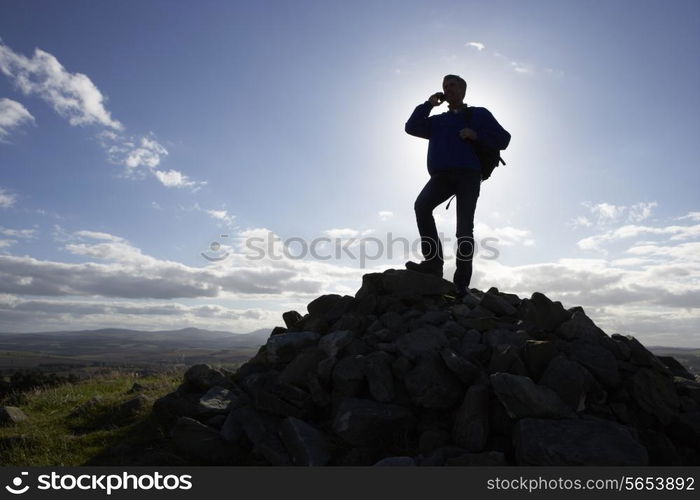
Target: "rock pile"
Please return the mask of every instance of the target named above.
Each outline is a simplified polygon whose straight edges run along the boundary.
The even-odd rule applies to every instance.
[[[579,307],[567,309],[538,292],[526,299],[491,288],[486,293],[475,289],[461,300],[455,299],[452,283],[436,277],[405,270],[366,274],[356,296],[322,295],[308,304],[308,315],[292,311],[283,314],[285,327],[276,327],[255,356],[233,373],[203,365],[191,366],[179,389],[154,403],[154,413],[180,452],[200,463],[252,465],[700,465],[700,382],[672,358],[658,358],[631,336],[605,334]]]

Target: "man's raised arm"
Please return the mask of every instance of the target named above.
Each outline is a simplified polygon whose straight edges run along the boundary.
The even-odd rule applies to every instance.
[[[427,101],[417,106],[408,120],[405,125],[405,132],[411,135],[427,139],[430,139],[431,128],[430,126],[429,115],[434,105],[429,101]]]

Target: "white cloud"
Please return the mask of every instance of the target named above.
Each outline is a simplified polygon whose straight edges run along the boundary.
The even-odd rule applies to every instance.
[[[628,212],[628,220],[631,222],[640,222],[650,217],[653,209],[658,206],[658,202],[640,202],[629,207]]]
[[[230,215],[226,209],[218,210],[211,210],[206,210],[206,213],[213,218],[219,220],[223,222],[229,226],[234,226],[235,215]]]
[[[157,167],[161,162],[161,157],[168,155],[168,151],[160,144],[156,141],[148,137],[142,137],[140,145],[128,151],[123,163],[129,168],[136,168],[142,166],[151,167],[149,168]]]
[[[71,125],[98,125],[106,128],[97,134],[97,138],[108,156],[109,162],[126,166],[126,175],[130,177],[143,177],[145,173],[137,169],[143,167],[160,181],[164,186],[177,188],[190,187],[196,190],[206,183],[193,181],[177,170],[156,170],[168,153],[167,149],[155,139],[152,133],[139,138],[125,137],[117,133],[123,131],[124,127],[119,121],[112,119],[110,112],[104,107],[105,97],[90,79],[85,74],[68,72],[55,56],[37,48],[31,59],[15,52],[0,41],[0,72],[4,73],[25,95],[36,95],[51,105],[57,113],[67,119]],[[23,107],[17,108],[18,103],[12,101],[4,107],[12,107],[14,124],[19,115],[26,121],[31,117]],[[9,128],[3,126],[2,115],[2,107],[4,100],[0,102],[0,142]]]
[[[155,176],[165,187],[174,187],[178,188],[195,186],[197,183],[190,180],[187,176],[176,170],[171,169],[166,171],[155,170]]]
[[[671,241],[680,241],[695,238],[700,236],[700,224],[691,226],[666,226],[660,227],[633,225],[627,225],[582,239],[577,242],[578,247],[585,250],[600,250],[604,244],[623,239],[633,238],[643,235],[667,235]]]
[[[570,222],[570,226],[575,227],[573,228],[580,227],[588,227],[592,226],[593,223],[585,216],[578,216]]]
[[[499,245],[508,246],[520,245],[527,246],[532,246],[536,243],[530,230],[510,226],[492,227],[485,223],[481,222],[476,222],[474,229],[475,239],[480,240],[486,238],[496,238]]]
[[[17,229],[7,228],[3,226],[0,226],[0,234],[11,237],[28,239],[36,237],[36,229]]]
[[[625,251],[630,254],[639,256],[658,257],[674,259],[682,261],[700,261],[700,242],[688,242],[675,245],[653,244],[635,244]]]
[[[601,203],[590,206],[591,213],[597,216],[599,221],[604,222],[612,222],[617,220],[621,217],[625,210],[625,206],[617,206],[612,204],[606,203]]]
[[[67,233],[59,226],[56,230],[57,240],[64,242],[63,249],[73,255],[95,260],[81,263],[67,263],[37,259],[27,256],[0,255],[0,293],[46,296],[96,296],[120,298],[147,299],[254,297],[271,300],[292,296],[298,299],[306,297],[313,298],[325,289],[351,292],[343,282],[348,280],[359,281],[363,270],[322,262],[294,259],[279,252],[275,255],[266,254],[259,258],[244,246],[246,238],[258,235],[276,235],[265,229],[245,230],[229,238],[238,242],[239,247],[221,247],[230,254],[226,260],[213,263],[201,258],[203,267],[195,267],[153,257],[144,253],[123,238],[106,233],[91,231]],[[200,251],[193,249],[193,255]]]
[[[106,262],[66,263],[37,259],[25,256],[0,255],[0,293],[48,296],[95,296],[125,298],[147,298],[164,299],[220,297],[227,294],[250,295],[308,294],[320,292],[320,282],[301,277],[294,270],[241,266],[196,268],[175,262],[156,259],[125,243],[69,244],[64,248],[73,254],[96,259]]]
[[[81,239],[93,239],[110,241],[115,242],[122,242],[127,241],[122,238],[108,233],[93,231],[85,230],[81,230],[73,233],[74,236]]]
[[[2,98],[0,101],[0,142],[5,142],[5,140],[13,130],[27,123],[35,123],[35,119],[21,103],[7,98]]]
[[[515,61],[511,61],[510,64],[513,70],[518,73],[525,74],[534,74],[534,69],[532,66],[522,63]]]
[[[122,130],[122,124],[112,118],[110,113],[104,106],[105,97],[89,78],[85,74],[68,72],[52,54],[36,48],[33,56],[29,58],[15,52],[0,41],[0,72],[4,73],[25,95],[36,95],[51,105],[58,114],[68,119],[71,125],[82,125],[97,124],[116,130]]]
[[[467,43],[466,46],[475,48],[479,51],[482,51],[485,47],[484,43],[473,41]]]
[[[355,238],[360,236],[360,231],[355,229],[349,228],[333,228],[322,232],[330,238],[337,239]]]
[[[131,137],[127,138],[110,131],[104,131],[97,135],[101,145],[108,155],[109,161],[115,164],[124,165],[127,169],[127,175],[135,175],[134,170],[140,167],[144,167],[152,171],[155,167],[159,166],[163,158],[168,155],[167,149],[155,140],[153,133],[137,138]]]
[[[0,207],[5,208],[13,207],[17,199],[16,195],[9,192],[5,189],[0,186]]]
[[[683,220],[688,219],[694,221],[700,221],[700,212],[694,211],[680,217],[677,217],[677,220]]]
[[[379,211],[378,213],[380,220],[385,221],[391,219],[394,215],[395,214],[391,211],[386,210],[382,211]]]
[[[121,165],[126,166],[126,177],[141,178],[147,173],[152,174],[163,186],[177,188],[191,187],[195,191],[207,183],[205,181],[194,181],[180,171],[172,169],[164,170],[158,170],[157,168],[169,153],[167,149],[156,140],[152,132],[137,139],[132,137],[128,138],[121,136],[110,131],[104,131],[97,135],[100,143],[107,153],[110,162]]]
[[[143,321],[145,317],[164,320],[181,312],[188,317],[208,318],[219,328],[226,324],[227,309],[206,309],[190,303],[186,306],[172,303],[177,298],[215,300],[256,300],[264,300],[262,318],[279,318],[279,311],[288,310],[291,299],[303,305],[322,293],[354,294],[360,286],[362,274],[404,265],[381,265],[369,270],[340,265],[339,261],[298,260],[284,255],[282,238],[265,228],[248,229],[232,234],[220,250],[229,256],[217,263],[202,262],[203,268],[151,257],[121,237],[103,232],[87,230],[66,233],[59,227],[57,231],[65,243],[64,250],[92,260],[84,263],[67,263],[0,254],[0,294],[5,292],[8,301],[24,301],[20,307],[4,310],[0,299],[0,326],[33,310],[47,321],[86,319],[97,323]],[[657,344],[697,345],[700,340],[700,242],[667,240],[662,243],[634,244],[618,259],[590,258],[564,258],[551,262],[512,266],[477,256],[472,286],[486,290],[491,286],[526,297],[538,290],[568,307],[582,305],[592,319],[609,333],[617,331],[638,336],[644,342],[653,338]],[[507,226],[500,236],[512,238],[513,244],[525,244],[531,236],[527,230]],[[252,259],[246,249],[251,238],[261,238],[256,248],[265,248],[264,254]],[[348,228],[329,229],[332,234],[359,236],[367,231]],[[91,309],[80,312],[79,304],[88,304]],[[251,319],[252,325],[269,326],[273,320],[263,325]],[[252,309],[244,306],[233,315]],[[151,301],[167,298],[168,304]],[[61,301],[71,302],[62,310]],[[655,314],[665,322],[653,320]],[[30,299],[17,294],[37,296]],[[113,303],[114,309],[103,309]]]
[[[651,215],[653,211],[659,204],[655,201],[650,202],[640,202],[629,206],[623,205],[616,205],[605,202],[594,204],[590,202],[583,202],[582,205],[587,208],[597,224],[602,226],[624,222],[636,223],[648,219]]]

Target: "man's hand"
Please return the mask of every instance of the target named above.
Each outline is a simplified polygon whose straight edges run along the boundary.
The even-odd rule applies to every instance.
[[[437,106],[444,102],[444,95],[442,92],[438,92],[429,97],[429,101],[433,106]]]
[[[461,129],[459,133],[460,137],[464,140],[468,140],[475,141],[477,140],[477,135],[475,131],[473,129],[469,128],[463,128],[465,129]]]

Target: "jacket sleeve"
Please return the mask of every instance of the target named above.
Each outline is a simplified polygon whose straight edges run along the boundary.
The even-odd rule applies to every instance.
[[[479,118],[474,125],[474,129],[477,134],[477,142],[491,149],[501,150],[506,149],[512,136],[500,125],[492,114],[487,109],[482,108]]]
[[[405,125],[405,132],[411,135],[427,139],[430,139],[431,129],[429,115],[434,105],[427,101],[417,106],[409,118]]]

